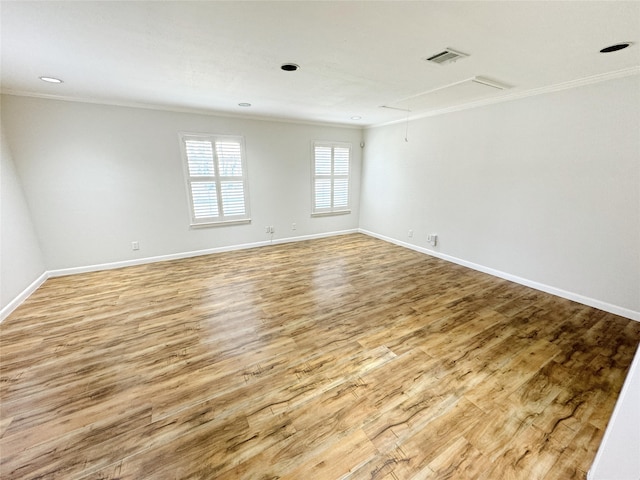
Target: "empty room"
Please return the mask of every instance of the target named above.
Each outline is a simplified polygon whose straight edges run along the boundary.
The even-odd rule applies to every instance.
[[[248,479],[640,480],[640,102],[640,1],[1,1],[0,378],[0,478],[9,479]]]

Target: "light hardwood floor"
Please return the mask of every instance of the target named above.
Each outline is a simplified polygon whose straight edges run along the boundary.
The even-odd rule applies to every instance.
[[[640,324],[358,234],[51,279],[1,324],[0,476],[4,479],[498,479],[582,479],[591,464],[640,337]]]

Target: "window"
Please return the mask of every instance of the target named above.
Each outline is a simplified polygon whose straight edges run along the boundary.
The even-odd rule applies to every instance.
[[[195,226],[228,223],[247,223],[251,220],[249,216],[247,178],[243,141],[242,137],[190,135],[185,134],[180,136],[186,166],[185,171],[187,182],[191,215],[191,224]]]
[[[350,144],[316,142],[314,146],[313,165],[313,205],[312,214],[317,215],[345,213],[349,213],[349,194]]]

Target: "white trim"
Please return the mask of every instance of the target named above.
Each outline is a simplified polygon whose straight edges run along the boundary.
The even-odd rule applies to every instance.
[[[178,113],[183,113],[253,121],[282,123],[308,126],[331,127],[336,127],[350,129],[361,130],[366,126],[358,124],[327,121],[316,121],[291,117],[283,117],[268,115],[261,115],[257,114],[251,115],[221,111],[213,109],[192,107],[182,107],[147,103],[128,101],[120,101],[104,99],[95,99],[83,97],[76,97],[65,95],[45,94],[23,90],[7,89],[0,89],[0,94],[5,95],[52,100],[99,105],[121,107]]]
[[[432,250],[401,241],[363,229],[358,229],[359,232],[385,241],[454,263],[507,280],[541,291],[595,308],[640,322],[640,312],[629,309],[561,289],[514,275]]]
[[[358,229],[351,229],[347,230],[337,231],[323,233],[284,238],[276,240],[256,242],[201,250],[149,257],[138,259],[91,265],[87,266],[58,269],[46,271],[0,311],[0,323],[6,318],[49,278],[113,269],[192,257],[245,249],[254,248],[278,244],[282,244],[349,234],[358,233]]]
[[[33,293],[50,277],[49,272],[45,271],[23,291],[4,307],[0,311],[0,323],[6,318],[19,306]]]
[[[281,244],[302,241],[331,237],[344,235],[356,233],[360,233],[358,229],[351,229],[347,230],[337,231],[332,232],[308,235],[296,237],[290,237],[271,241],[272,244]]]
[[[333,127],[361,130],[406,122],[407,118],[376,124],[355,125],[350,123],[319,121],[263,115],[248,115],[203,108],[187,107],[180,107],[147,103],[110,100],[47,94],[11,89],[0,89],[0,94],[7,95],[91,104],[183,113],[247,120],[273,122],[312,126]],[[619,70],[598,74],[569,81],[491,98],[415,115],[408,118],[408,120],[414,120],[478,107],[543,94],[640,74],[640,65]]]
[[[311,213],[310,217],[324,217],[338,215],[343,215],[350,214],[353,212],[349,209],[345,210],[338,210],[329,212],[325,212]]]
[[[401,241],[363,229],[359,228],[346,230],[278,239],[202,250],[149,257],[138,259],[46,271],[19,295],[0,311],[0,323],[10,314],[49,278],[139,265],[244,249],[309,240],[356,233],[360,233],[425,254],[432,256],[501,278],[595,308],[640,322],[640,312],[611,304],[526,279],[425,248]]]
[[[195,229],[213,227],[229,226],[238,225],[242,225],[251,224],[251,218],[240,220],[227,220],[215,222],[190,223],[189,227],[191,229]]]
[[[246,249],[262,247],[277,244],[289,243],[307,240],[342,235],[352,233],[358,233],[357,229],[348,230],[285,238],[276,240],[255,242],[194,251],[186,252],[129,260],[85,266],[52,270],[48,272],[50,277],[57,277],[126,267],[179,259]]]
[[[84,266],[59,269],[49,271],[50,277],[57,277],[106,270],[135,266],[153,263],[187,258],[242,249],[254,248],[268,245],[271,243],[267,241],[265,242],[257,242],[224,247],[219,247],[202,250],[147,257],[136,259]]]
[[[564,90],[593,84],[634,75],[640,75],[640,66],[636,66],[628,68],[600,74],[542,87],[530,89],[471,102],[413,115],[407,118],[366,126],[365,129],[373,128],[403,123],[424,118],[495,104]]]

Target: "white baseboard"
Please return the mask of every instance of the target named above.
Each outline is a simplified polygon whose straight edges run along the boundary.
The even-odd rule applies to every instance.
[[[432,256],[457,264],[504,279],[547,293],[583,304],[595,308],[640,322],[640,312],[629,309],[571,292],[513,275],[505,272],[481,265],[425,248],[382,235],[363,229],[358,229],[359,232],[400,246]]]
[[[50,277],[57,277],[82,273],[113,269],[179,259],[232,251],[262,247],[272,245],[289,243],[355,233],[359,233],[357,229],[338,231],[308,235],[278,239],[212,248],[208,249],[149,257],[87,266],[52,270],[48,272]]]
[[[207,249],[202,250],[163,255],[150,257],[92,265],[51,270],[48,275],[51,277],[57,277],[99,271],[153,263],[188,258],[198,256],[243,249],[254,248],[269,245],[271,242],[257,242],[253,243]]]
[[[640,322],[640,312],[621,307],[526,279],[425,248],[401,241],[363,229],[346,230],[278,239],[193,251],[108,263],[46,271],[22,292],[0,311],[0,323],[49,278],[125,267],[179,259],[224,252],[323,238],[354,233],[361,233],[407,248],[501,278],[592,307],[631,319]]]
[[[345,230],[329,232],[257,242],[213,248],[195,251],[178,253],[123,261],[114,262],[46,271],[37,279],[0,311],[0,323],[7,317],[49,278],[113,269],[192,257],[217,253],[289,243],[336,236],[354,233],[358,233],[358,229]]]
[[[331,237],[350,234],[359,233],[359,229],[351,229],[347,230],[337,231],[332,232],[316,234],[295,237],[291,237],[280,239],[275,239],[270,243],[275,245],[280,244],[302,241]]]
[[[4,307],[0,311],[0,323],[6,318],[35,291],[49,278],[49,272],[45,271],[24,290],[10,302]]]

